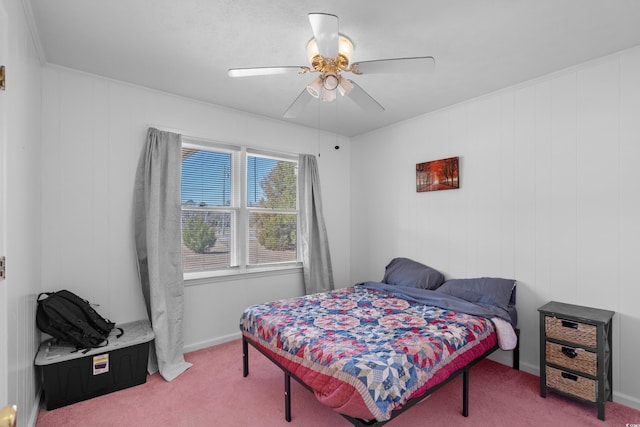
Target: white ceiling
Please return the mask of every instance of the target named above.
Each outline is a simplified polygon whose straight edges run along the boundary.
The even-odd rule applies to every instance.
[[[366,75],[350,77],[385,107],[386,112],[366,114],[347,97],[328,104],[313,99],[301,116],[289,121],[350,136],[356,135],[463,101],[595,58],[640,44],[640,0],[328,0],[321,2],[292,0],[23,0],[30,3],[45,62],[79,70],[280,120],[288,107],[316,74],[231,78],[226,75],[227,68],[293,65],[308,65],[305,48],[312,34],[307,15],[312,12],[331,13],[340,17],[340,32],[351,38],[356,46],[352,62],[401,57],[435,56],[436,70],[430,74]]]

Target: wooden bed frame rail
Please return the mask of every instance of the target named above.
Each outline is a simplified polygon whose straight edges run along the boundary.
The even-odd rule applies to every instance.
[[[339,414],[358,427],[373,426],[377,427],[382,426],[418,403],[425,399],[434,392],[454,379],[462,373],[463,379],[463,404],[462,415],[467,417],[469,412],[468,408],[469,404],[469,369],[500,348],[496,345],[488,350],[465,366],[452,373],[447,379],[436,385],[426,390],[424,394],[408,400],[402,408],[392,411],[390,419],[385,421],[365,420],[349,416],[344,414]],[[285,418],[287,422],[291,422],[291,378],[293,378],[308,390],[313,391],[310,386],[306,384],[299,378],[290,372],[277,361],[252,341],[243,336],[242,340],[243,362],[243,377],[247,377],[249,373],[249,367],[248,344],[250,344],[257,350],[270,360],[284,372],[284,389],[285,411]],[[517,344],[513,351],[512,365],[513,369],[519,370],[519,342],[520,330],[516,328]]]

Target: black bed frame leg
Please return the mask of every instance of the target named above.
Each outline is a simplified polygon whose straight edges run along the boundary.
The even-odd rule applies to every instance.
[[[468,411],[469,401],[469,370],[470,369],[466,368],[463,371],[463,410],[462,412],[463,416],[468,417],[469,409]]]
[[[513,359],[512,361],[513,369],[518,370],[519,370],[520,352],[520,347],[519,349],[520,341],[520,329],[516,327],[515,331],[517,339],[516,345],[513,351]]]
[[[243,377],[247,377],[249,373],[249,369],[248,350],[248,345],[247,340],[243,337],[242,343],[243,359]]]
[[[290,379],[290,375],[289,373],[285,371],[284,373],[285,375],[284,380],[285,378],[285,392],[284,396],[285,400],[285,420],[288,422],[292,421],[291,420],[291,405],[290,386],[291,382]]]

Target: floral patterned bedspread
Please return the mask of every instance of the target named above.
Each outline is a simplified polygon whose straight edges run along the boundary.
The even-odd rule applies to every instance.
[[[390,296],[381,292],[356,286],[330,292],[256,305],[248,308],[241,317],[240,328],[245,336],[284,360],[351,385],[358,393],[372,416],[380,421],[389,419],[393,410],[399,408],[417,391],[424,391],[427,382],[445,366],[450,365],[448,372],[452,372],[473,359],[454,362],[466,351],[478,347],[473,353],[479,355],[496,343],[494,329],[490,320]]]

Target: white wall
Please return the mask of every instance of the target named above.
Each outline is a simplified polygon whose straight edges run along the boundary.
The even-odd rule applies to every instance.
[[[493,276],[517,279],[523,369],[539,373],[539,332],[537,308],[551,300],[615,310],[613,352],[614,400],[640,409],[640,372],[637,368],[640,322],[638,273],[637,266],[640,249],[640,175],[637,171],[640,145],[640,47],[452,107],[352,139],[351,154],[351,243],[352,281],[381,278],[385,264],[395,256],[412,257],[442,271],[449,278]],[[460,155],[461,189],[420,194],[415,191],[415,163]]]
[[[5,92],[1,92],[3,118],[0,122],[0,138],[4,138],[4,151],[0,142],[1,163],[0,173],[5,172],[0,182],[4,182],[4,204],[0,200],[0,225],[5,227],[0,237],[4,234],[4,245],[0,243],[7,260],[7,279],[0,282],[0,363],[0,407],[10,404],[16,404],[21,425],[34,425],[37,406],[37,390],[33,361],[39,341],[35,326],[35,303],[40,287],[40,167],[41,152],[40,129],[40,62],[25,16],[22,2],[18,0],[0,0],[1,32],[0,64],[7,67],[7,87]]]
[[[43,275],[42,290],[69,289],[100,305],[99,312],[113,321],[121,323],[146,317],[137,274],[133,229],[133,193],[135,172],[149,126],[178,131],[190,136],[287,152],[321,154],[318,160],[322,181],[325,213],[337,283],[346,283],[350,276],[348,223],[343,220],[349,209],[348,176],[349,153],[348,140],[335,135],[214,106],[53,66],[45,66],[43,72],[42,265]],[[184,324],[186,349],[191,350],[239,337],[239,319],[242,312],[250,304],[302,294],[302,274],[297,271],[293,273],[211,281],[206,283],[188,284],[185,290],[185,315]]]

